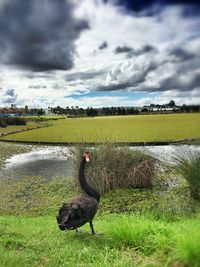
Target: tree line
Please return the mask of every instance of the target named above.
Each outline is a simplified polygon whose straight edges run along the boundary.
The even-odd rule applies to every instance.
[[[0,108],[0,117],[13,116],[41,116],[46,114],[65,115],[69,117],[85,117],[90,116],[88,117],[99,116],[107,116],[128,115],[149,114],[156,113],[160,114],[165,113],[169,113],[200,112],[200,105],[184,105],[180,106],[176,105],[175,101],[171,100],[169,103],[163,104],[151,104],[148,106],[144,106],[139,108],[135,107],[108,107],[96,108],[90,107],[84,108],[77,106],[65,107],[56,106],[58,107],[48,107],[48,111],[42,108],[29,108],[26,104],[24,108],[18,108],[12,104],[10,108]]]
[[[130,108],[124,107],[107,107],[99,108],[87,107],[86,109],[78,107],[79,106],[74,107],[72,106],[71,108],[67,106],[66,108],[63,108],[59,106],[55,107],[49,107],[48,110],[49,113],[61,115],[65,114],[72,117],[75,117],[80,116],[78,117],[85,116],[98,116],[117,115],[135,115],[139,114],[139,110],[137,108],[131,107]]]

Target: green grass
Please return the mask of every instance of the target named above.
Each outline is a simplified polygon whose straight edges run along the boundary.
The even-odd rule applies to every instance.
[[[175,158],[176,165],[174,167],[175,171],[184,177],[188,183],[190,187],[192,196],[195,198],[200,199],[200,153],[193,153],[195,152],[188,154],[188,157],[180,156]]]
[[[162,184],[166,184],[170,183],[169,177],[170,173],[165,173],[165,177],[163,181],[160,181],[161,178],[157,177],[154,181],[155,186],[151,189],[138,189],[132,188],[120,189],[108,192],[102,196],[99,209],[99,214],[117,213],[121,213],[125,214],[135,212],[143,213],[148,211],[155,215],[158,218],[165,218],[165,220],[175,220],[180,218],[184,218],[193,214],[199,210],[200,205],[199,201],[192,198],[188,195],[189,190],[184,179],[177,180],[173,188]],[[16,179],[0,178],[0,215],[33,216],[51,215],[57,212],[62,203],[67,202],[74,196],[81,194],[79,186],[72,177],[57,177],[47,182],[44,178],[40,177],[27,175]]]
[[[183,262],[187,264],[187,266],[199,267],[200,265],[200,241],[199,243],[200,237],[200,230],[199,232],[200,221],[196,220],[194,221],[187,220],[187,224],[191,223],[191,226],[189,227],[183,223],[181,225],[181,229],[177,229],[177,240],[175,253],[175,257],[178,259],[182,259]]]
[[[125,216],[113,215],[100,216],[94,220],[95,229],[104,234],[99,236],[92,236],[87,233],[80,233],[76,234],[75,231],[61,232],[56,225],[55,217],[40,217],[36,218],[26,217],[1,217],[0,220],[0,251],[1,267],[42,266],[100,266],[125,266],[182,266],[199,267],[200,259],[200,245],[199,241],[200,235],[199,229],[200,225],[199,217],[171,223],[163,220],[157,220],[150,215],[142,216],[134,214]],[[89,226],[83,226],[85,230],[89,231]]]
[[[159,267],[167,266],[194,267],[199,267],[200,251],[200,234],[199,229],[200,225],[199,202],[189,197],[187,188],[183,180],[174,188],[166,188],[162,184],[162,178],[158,178],[154,189],[120,189],[106,193],[101,199],[99,211],[94,220],[94,227],[97,232],[104,232],[99,236],[92,236],[87,233],[75,233],[75,231],[63,232],[58,229],[55,218],[61,203],[67,201],[73,196],[78,194],[78,188],[74,187],[73,181],[57,178],[47,183],[41,177],[28,177],[15,180],[0,180],[0,267],[57,266],[72,266],[83,267],[87,266],[108,267],[150,266]],[[169,174],[165,173],[165,183],[167,183]],[[89,231],[89,226],[85,225],[83,229]]]
[[[167,115],[152,115],[130,116],[105,117],[66,119],[64,120],[52,121],[50,126],[46,128],[42,128],[26,132],[23,132],[4,137],[2,139],[44,142],[93,142],[109,140],[110,141],[126,142],[149,141],[154,141],[173,140],[189,138],[200,138],[200,114],[169,114]]]
[[[29,128],[36,127],[36,123],[34,122],[28,122],[27,125],[8,125],[8,126],[4,128],[0,127],[0,135],[3,134],[8,134],[16,131],[20,131],[25,130]]]

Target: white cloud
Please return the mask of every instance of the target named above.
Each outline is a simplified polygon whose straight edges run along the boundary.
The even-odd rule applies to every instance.
[[[14,89],[17,96],[16,103],[20,105],[26,104],[35,106],[44,105],[64,105],[95,106],[110,105],[114,106],[121,102],[124,105],[140,105],[160,101],[164,103],[173,98],[177,103],[200,104],[199,85],[200,61],[200,36],[199,32],[200,24],[200,18],[196,16],[184,18],[182,15],[183,8],[180,6],[169,6],[162,10],[159,14],[152,16],[137,16],[123,12],[117,7],[112,4],[105,5],[102,1],[88,0],[72,0],[78,7],[76,10],[76,17],[87,19],[90,25],[90,29],[82,32],[81,36],[76,42],[75,67],[69,71],[35,72],[15,69],[4,65],[0,65],[0,72],[1,76],[0,83],[0,105],[6,102],[4,93],[9,89]],[[160,98],[155,98],[149,94],[144,98],[138,100],[133,103],[129,98],[107,97],[86,97],[86,93],[96,90],[103,90],[107,91],[114,90],[142,91],[147,93],[156,92],[160,92]],[[133,53],[128,55],[128,53],[116,53],[114,52],[117,47],[129,47],[133,49]],[[106,49],[99,49],[99,46],[104,42],[108,43]],[[82,98],[73,98],[72,95],[83,94]],[[147,45],[155,49],[147,50],[143,49]],[[140,51],[135,54],[134,51]]]

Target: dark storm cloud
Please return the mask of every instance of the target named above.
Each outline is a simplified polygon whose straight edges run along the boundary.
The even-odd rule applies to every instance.
[[[114,51],[115,54],[118,54],[127,53],[127,58],[131,58],[132,57],[141,55],[147,53],[154,51],[156,51],[156,48],[150,45],[145,45],[141,47],[136,49],[128,46],[117,46]]]
[[[155,4],[156,4],[161,1],[151,0],[133,0],[135,1],[129,0],[115,0],[117,1],[109,0],[104,0],[104,2],[113,2],[117,4],[118,5],[124,6],[127,10],[131,10],[137,12],[143,11],[142,10],[150,7]]]
[[[192,52],[183,48],[175,46],[167,49],[164,53],[153,47],[145,48],[144,51],[152,51],[147,56],[144,64],[138,60],[140,56],[139,53],[126,64],[123,64],[115,67],[109,72],[105,83],[100,84],[94,88],[94,90],[101,91],[107,91],[128,90],[152,92],[160,92],[176,90],[178,92],[190,92],[196,90],[200,85],[200,51],[198,46],[196,44],[196,48]],[[131,52],[133,56],[134,49]],[[151,59],[149,63],[147,58]]]
[[[94,71],[78,72],[70,74],[67,74],[66,77],[66,81],[70,82],[80,80],[91,80],[97,77],[104,75],[106,72],[107,71],[103,69],[98,71]]]
[[[87,22],[83,20],[74,19],[73,12],[74,7],[69,0],[6,0],[4,5],[0,6],[0,62],[6,64],[17,65],[23,68],[27,68],[36,71],[42,71],[55,70],[59,69],[64,70],[72,68],[73,64],[73,59],[74,43],[79,36],[82,30],[88,28]]]
[[[195,57],[196,55],[193,53],[189,52],[184,49],[180,47],[176,47],[170,50],[170,54],[174,56],[181,61],[189,60]]]
[[[99,46],[99,50],[102,50],[107,48],[108,47],[108,43],[105,41]]]
[[[186,4],[192,5],[190,4],[196,5],[200,5],[200,1],[198,0],[165,0],[165,3],[170,4],[183,4],[188,5]]]
[[[184,73],[188,73],[186,72],[190,71],[194,72],[200,69],[200,56],[199,54],[195,54],[197,55],[193,58],[189,60],[182,62],[182,63],[179,68],[179,70],[178,68],[180,74]]]
[[[141,55],[145,53],[152,52],[153,50],[156,51],[156,50],[153,46],[149,45],[145,45],[140,48],[135,49],[128,46],[119,46],[115,48],[114,53],[116,54],[127,53],[127,57],[130,58],[133,56],[136,56]]]
[[[151,10],[151,8],[156,6],[161,8],[166,5],[177,5],[177,4],[181,5],[185,5],[192,6],[190,5],[200,6],[200,1],[198,0],[133,0],[104,0],[104,2],[112,2],[120,6],[122,6],[126,8],[127,10],[135,12],[141,12],[147,9]],[[190,12],[195,12],[195,10],[190,10]],[[148,14],[152,14],[155,12],[151,12]],[[158,9],[154,10],[156,11],[157,10],[158,12]]]
[[[14,89],[8,89],[4,92],[3,97],[3,103],[9,103],[7,104],[12,103],[13,103],[15,102],[17,98],[17,94],[16,94]]]
[[[176,75],[176,76],[164,79],[161,83],[159,92],[160,91],[172,90],[174,89],[182,91],[189,91],[199,87],[200,83],[200,73],[196,73],[192,74],[187,73],[187,80],[185,79],[183,79],[184,74],[181,76]]]
[[[147,70],[142,73],[137,78],[133,77],[125,81],[116,83],[111,83],[107,85],[103,85],[96,88],[97,91],[114,91],[131,89],[137,91],[159,92],[169,91],[172,90],[176,90],[182,92],[188,92],[192,91],[196,88],[199,88],[200,80],[200,73],[193,74],[189,74],[187,73],[188,78],[187,80],[183,79],[184,74],[181,76],[173,75],[175,76],[171,77],[161,80],[160,83],[159,87],[156,87],[145,84],[145,80],[148,74],[151,70]]]
[[[132,85],[131,81],[125,81],[127,82],[123,82],[115,84],[101,85],[96,88],[95,87],[95,91],[105,91],[103,92],[115,91],[127,89],[131,87],[132,87]]]
[[[14,89],[7,89],[5,93],[5,97],[6,96],[14,97],[15,96],[15,92]]]
[[[28,73],[26,72],[23,73],[23,76],[31,80],[34,80],[36,78],[42,78],[50,80],[51,78],[51,80],[55,78],[55,75],[53,71],[38,72],[34,72],[30,71]]]
[[[114,53],[116,54],[125,53],[133,51],[133,48],[126,46],[119,46],[115,48]]]
[[[151,52],[156,51],[156,48],[152,47],[154,46],[148,45],[144,45],[144,46],[138,49],[132,49],[132,51],[130,51],[127,55],[128,58],[130,58],[134,56],[138,56],[143,54]]]
[[[139,85],[144,83],[147,76],[149,72],[156,70],[158,66],[155,61],[151,61],[147,65],[139,67],[140,66],[137,67],[132,63],[124,69],[124,65],[120,67],[114,71],[110,71],[109,76],[110,83],[106,85],[100,85],[95,88],[95,90],[100,91],[110,91],[125,90],[129,88],[133,88],[138,86]],[[123,78],[127,73],[128,69],[132,69],[130,68],[135,68],[136,70],[130,74],[129,78]]]
[[[35,85],[31,85],[27,88],[34,89],[45,89],[48,87],[45,85],[41,85],[37,84]]]

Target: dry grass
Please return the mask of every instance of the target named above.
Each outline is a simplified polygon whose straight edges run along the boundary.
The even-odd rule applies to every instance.
[[[151,188],[153,185],[153,179],[155,175],[155,164],[156,160],[150,156],[146,154],[139,151],[131,151],[125,148],[117,148],[114,144],[110,143],[104,143],[96,148],[91,150],[91,162],[86,170],[88,182],[98,189],[101,194],[104,194],[105,192],[119,188]],[[84,146],[78,147],[74,154],[75,167],[76,173],[76,178],[78,173],[79,164],[84,151]]]

